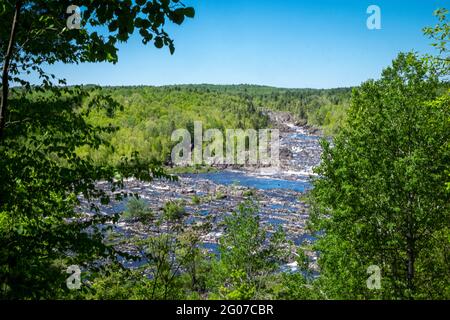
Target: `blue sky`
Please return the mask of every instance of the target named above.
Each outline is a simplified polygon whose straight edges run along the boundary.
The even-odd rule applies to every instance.
[[[436,21],[432,14],[435,8],[448,6],[447,1],[437,0],[281,0],[190,0],[184,2],[196,7],[196,17],[179,26],[171,26],[166,28],[175,40],[176,52],[172,57],[166,49],[158,50],[152,45],[143,46],[138,36],[134,37],[126,44],[121,44],[119,50],[119,63],[115,65],[110,64],[54,65],[47,70],[68,80],[68,84],[131,85],[160,85],[193,83],[236,84],[244,83],[297,88],[327,88],[358,85],[369,78],[378,78],[382,69],[390,64],[399,51],[430,52],[429,40],[422,35],[422,27],[434,25]],[[366,12],[368,5],[376,4],[381,8],[382,30],[367,30],[366,21],[369,16]]]

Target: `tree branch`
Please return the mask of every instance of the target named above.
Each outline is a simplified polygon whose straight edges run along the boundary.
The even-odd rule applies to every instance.
[[[9,82],[9,68],[13,53],[16,33],[20,11],[23,4],[21,0],[20,0],[16,2],[14,15],[10,34],[9,41],[6,53],[4,59],[2,74],[2,89],[0,107],[0,140],[3,136],[5,127],[6,117],[6,113],[8,106]]]

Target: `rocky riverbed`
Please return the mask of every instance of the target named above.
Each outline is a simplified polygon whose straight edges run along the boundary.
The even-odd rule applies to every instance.
[[[284,230],[289,240],[298,245],[305,241],[314,241],[304,228],[309,216],[308,205],[301,200],[306,191],[311,188],[310,180],[313,176],[312,169],[320,163],[321,149],[319,143],[320,136],[318,132],[304,125],[298,125],[289,114],[281,113],[272,113],[270,118],[274,126],[280,129],[280,153],[281,165],[276,168],[271,167],[263,168],[250,168],[234,170],[226,169],[211,173],[193,174],[180,175],[178,181],[156,181],[148,183],[133,180],[127,181],[125,191],[139,194],[155,213],[161,212],[165,204],[169,201],[178,201],[183,204],[187,214],[183,223],[190,224],[205,221],[211,222],[212,229],[202,237],[206,249],[216,251],[218,240],[224,232],[221,222],[225,216],[231,214],[244,201],[250,199],[256,201],[262,224],[266,225],[270,232],[281,226]],[[139,221],[120,221],[115,227],[116,231],[128,237],[135,236],[144,236],[149,229]],[[126,207],[126,201],[101,207],[101,211],[106,214],[123,212]],[[290,267],[295,270],[295,263],[290,263]],[[312,261],[316,259],[315,254],[311,253]]]

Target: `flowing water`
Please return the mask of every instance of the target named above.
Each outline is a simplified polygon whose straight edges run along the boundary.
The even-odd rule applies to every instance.
[[[217,251],[217,243],[223,232],[223,227],[220,223],[226,215],[231,214],[239,204],[247,199],[246,194],[251,190],[253,197],[257,199],[258,207],[261,223],[265,225],[270,232],[281,226],[285,231],[288,238],[296,244],[315,240],[305,230],[309,208],[301,199],[305,192],[311,188],[311,180],[314,176],[312,169],[319,164],[321,152],[319,141],[320,136],[309,134],[305,128],[287,124],[285,131],[281,132],[280,149],[282,154],[280,167],[274,168],[259,168],[236,170],[224,170],[212,173],[194,174],[181,175],[178,182],[158,181],[147,183],[136,181],[129,181],[126,185],[126,191],[140,194],[141,198],[145,200],[154,212],[160,212],[165,202],[173,200],[184,200],[187,215],[185,223],[189,224],[207,220],[212,222],[213,227],[210,233],[203,237],[203,246],[213,252]],[[115,230],[126,236],[146,236],[145,228],[139,223],[133,222],[121,222],[115,226]],[[102,212],[106,214],[123,212],[126,207],[126,201],[101,207]],[[208,198],[208,200],[195,205],[192,200],[193,196]],[[129,267],[137,266],[144,262],[132,262]],[[295,264],[290,264],[291,269],[295,270]]]

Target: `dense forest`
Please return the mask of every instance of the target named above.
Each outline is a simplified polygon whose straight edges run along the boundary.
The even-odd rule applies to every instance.
[[[164,30],[164,23],[182,24],[184,20],[195,16],[195,10],[174,0],[97,2],[85,0],[85,24],[104,27],[108,36],[101,36],[96,32],[67,29],[61,15],[71,3],[67,1],[1,1],[0,6],[0,63],[2,67],[2,85],[0,117],[0,299],[380,299],[450,299],[450,126],[449,55],[450,27],[445,9],[436,10],[437,25],[423,30],[437,49],[437,54],[400,53],[394,61],[381,72],[379,80],[368,80],[357,87],[325,90],[313,89],[286,89],[246,85],[227,86],[193,85],[158,87],[126,87],[66,86],[44,70],[44,63],[118,62],[117,43],[128,39],[136,30],[144,42],[175,52],[174,42]],[[287,240],[284,228],[269,231],[261,222],[258,200],[251,189],[242,194],[243,201],[222,222],[224,229],[215,254],[202,248],[201,237],[211,229],[211,223],[187,224],[186,201],[169,201],[155,213],[136,193],[126,189],[126,181],[169,182],[178,179],[164,169],[173,144],[169,136],[176,127],[192,130],[193,121],[203,121],[206,128],[262,128],[267,126],[269,110],[290,112],[301,122],[322,128],[332,139],[322,139],[322,162],[317,168],[312,191],[302,198],[310,207],[308,229],[316,238],[316,242],[297,245]],[[112,226],[131,220],[139,223],[146,237],[136,238],[121,237]],[[225,198],[224,194],[217,193],[213,196],[191,196],[190,206]],[[128,199],[124,211],[107,215],[100,208]],[[294,256],[299,272],[285,272],[279,268]],[[28,71],[38,72],[43,84],[33,86],[27,79]],[[379,270],[381,277],[370,287],[368,270]],[[310,267],[310,252],[318,252],[318,271]],[[127,268],[124,261],[140,261],[146,262],[137,268]],[[80,266],[78,282],[69,266]],[[89,208],[88,213],[79,209],[82,202]],[[133,247],[134,255],[123,249]]]
[[[89,113],[87,122],[96,125],[111,125],[120,129],[103,137],[114,146],[114,151],[103,149],[98,150],[80,149],[80,154],[90,155],[95,161],[110,162],[117,164],[121,157],[130,155],[137,150],[143,157],[165,163],[169,161],[174,142],[171,141],[171,134],[175,129],[186,128],[193,134],[193,121],[202,121],[204,129],[218,129],[223,133],[227,129],[253,129],[268,128],[268,111],[288,111],[299,120],[321,128],[328,134],[336,133],[344,118],[345,112],[348,107],[351,89],[333,89],[325,90],[303,89],[284,89],[247,85],[225,86],[201,85],[185,85],[183,86],[155,87],[134,87],[94,88],[86,89],[89,93],[89,98],[85,99],[84,105],[87,106],[100,96],[108,96],[121,107],[113,112],[99,108]]]

